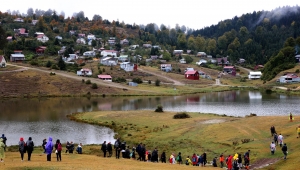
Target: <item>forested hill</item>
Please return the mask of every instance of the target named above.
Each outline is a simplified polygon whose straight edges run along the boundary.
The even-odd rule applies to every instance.
[[[235,16],[234,18],[222,21],[215,25],[198,30],[193,31],[192,33],[195,37],[199,36],[210,39],[210,44],[216,45],[216,48],[208,48],[213,50],[208,52],[214,55],[227,55],[231,57],[231,59],[236,61],[239,58],[244,58],[249,62],[255,64],[264,64],[272,55],[276,55],[283,46],[286,39],[290,37],[297,38],[300,34],[300,7],[287,7],[278,8],[271,11],[262,11],[244,14],[240,17]]]

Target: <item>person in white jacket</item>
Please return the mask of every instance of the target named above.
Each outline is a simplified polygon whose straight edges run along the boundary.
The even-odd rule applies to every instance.
[[[283,136],[280,134],[278,137],[278,142],[280,146],[281,148],[283,144]]]
[[[270,145],[271,154],[274,155],[276,148],[276,146],[274,142],[273,141]]]

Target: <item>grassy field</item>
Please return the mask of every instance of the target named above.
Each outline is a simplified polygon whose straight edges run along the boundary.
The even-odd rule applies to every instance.
[[[141,111],[122,111],[94,112],[73,114],[70,118],[79,121],[106,126],[113,129],[117,132],[117,136],[126,141],[129,146],[134,146],[140,142],[145,143],[147,150],[153,150],[156,146],[160,152],[165,150],[167,154],[182,152],[183,158],[194,153],[201,154],[205,151],[208,155],[208,161],[212,161],[213,157],[218,156],[222,153],[226,155],[238,153],[244,154],[249,148],[251,151],[251,164],[254,166],[262,166],[266,160],[280,160],[264,169],[298,169],[297,161],[300,155],[297,150],[300,146],[299,139],[296,138],[296,131],[299,121],[289,122],[288,116],[264,117],[249,117],[243,118],[222,116],[213,114],[187,113],[192,117],[187,119],[173,119],[174,112],[168,112],[158,113],[151,111],[139,110]],[[289,149],[288,159],[285,161],[281,159],[283,155],[278,145],[275,155],[271,155],[269,147],[272,140],[269,128],[274,125],[278,133],[282,133]],[[242,140],[249,140],[249,142],[242,143]],[[295,117],[295,120],[300,119],[300,117]]]

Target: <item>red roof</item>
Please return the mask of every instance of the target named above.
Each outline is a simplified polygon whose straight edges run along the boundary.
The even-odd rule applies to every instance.
[[[222,68],[234,68],[234,66],[225,66]]]
[[[188,71],[184,74],[196,74],[197,71],[193,70],[195,71]]]
[[[298,76],[294,74],[287,74],[286,77],[289,78],[297,78]]]
[[[19,33],[24,34],[26,30],[25,28],[19,28]]]
[[[2,56],[0,56],[0,63],[2,61],[4,57]]]
[[[98,75],[98,78],[101,78],[99,79],[104,78],[113,78],[109,75]]]

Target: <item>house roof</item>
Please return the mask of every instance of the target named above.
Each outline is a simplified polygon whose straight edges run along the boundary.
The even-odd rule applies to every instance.
[[[189,74],[194,74],[198,71],[193,70],[195,71],[188,71],[185,73],[186,75]]]
[[[294,74],[288,74],[284,76],[287,78],[298,78],[298,76]]]
[[[227,57],[223,57],[221,58],[217,58],[217,62],[220,62],[218,63],[222,62],[222,58],[225,64],[227,61]]]
[[[11,54],[11,57],[25,57],[24,54]]]
[[[86,71],[90,72],[91,70],[92,69],[84,68],[79,71]]]
[[[8,36],[7,39],[7,40],[11,40],[12,38],[12,36]]]
[[[225,66],[222,68],[234,68],[234,66]]]
[[[102,50],[105,52],[112,52],[117,53],[117,51],[113,50]]]
[[[22,50],[14,50],[15,53],[19,52],[17,53],[22,53]]]
[[[109,75],[98,75],[98,78],[113,78]]]
[[[0,62],[3,62],[1,61],[5,60],[4,56],[0,56]]]
[[[161,64],[161,67],[171,67],[173,65],[169,64]]]

